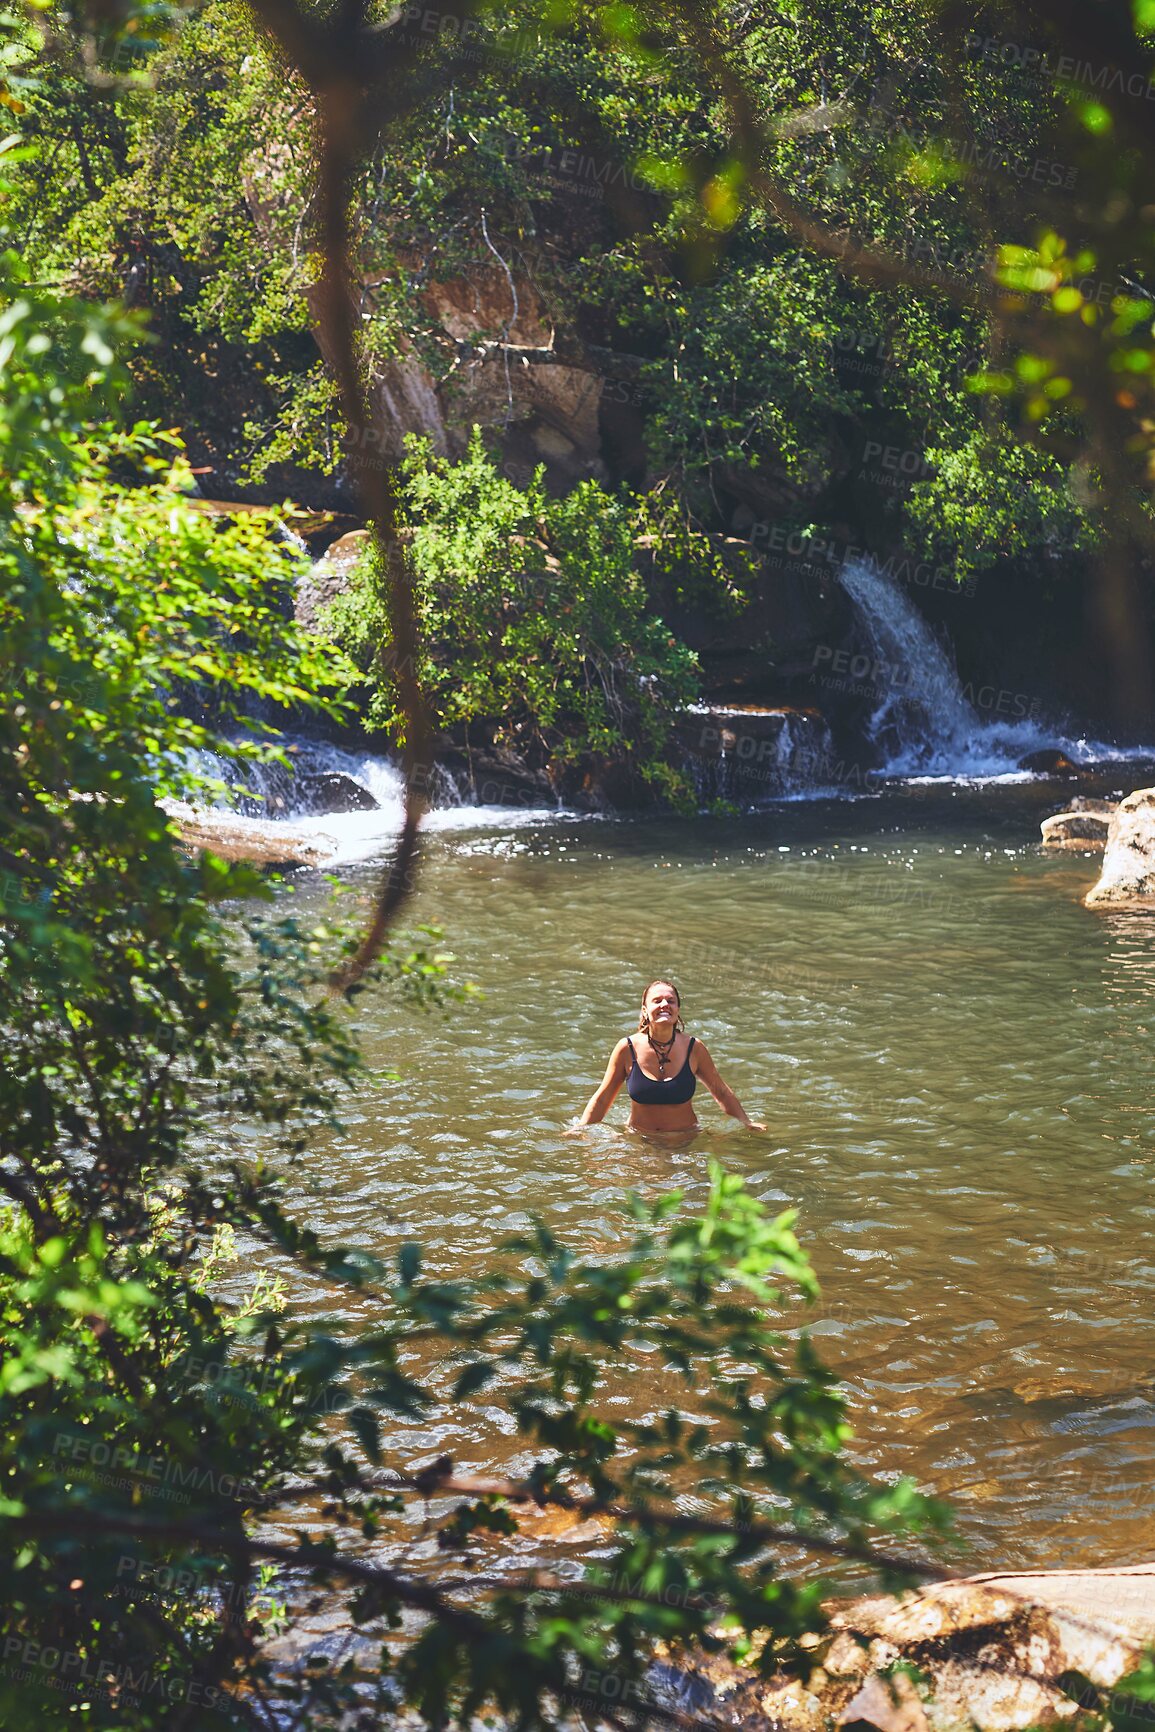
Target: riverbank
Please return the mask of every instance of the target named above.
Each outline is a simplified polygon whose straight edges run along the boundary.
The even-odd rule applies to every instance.
[[[1149,1718],[1152,1710],[1126,1681],[1155,1640],[1155,1562],[1116,1569],[991,1573],[938,1584],[900,1597],[875,1596],[838,1604],[832,1610],[830,1634],[804,1642],[806,1663],[794,1674],[765,1679],[720,1657],[672,1667],[665,1680],[673,1696],[692,1699],[695,1719],[702,1726],[768,1727],[780,1732],[827,1732],[830,1727],[872,1729],[883,1732],[1022,1732],[1031,1727],[1080,1724],[1091,1712],[1107,1712],[1113,1720]]]
[[[980,626],[977,591],[939,572],[933,591],[918,587],[918,567],[848,546],[833,550],[817,568],[804,556],[774,563],[764,547],[732,537],[705,538],[732,587],[663,558],[651,537],[639,536],[617,575],[638,611],[622,637],[600,642],[596,624],[573,622],[587,660],[571,667],[558,639],[541,635],[541,613],[582,614],[584,588],[540,539],[518,534],[513,573],[492,580],[509,593],[489,624],[495,684],[473,683],[453,700],[453,722],[435,706],[434,779],[447,779],[459,796],[484,803],[563,804],[593,811],[726,802],[740,808],[788,793],[863,787],[875,776],[992,775],[1057,767],[1076,777],[1120,749],[1107,704],[1080,691],[1080,714],[1098,714],[1097,724],[1073,721],[1065,687],[1051,674],[1030,684],[1009,670],[1017,630],[1024,659],[1033,640],[1031,621],[1012,622],[996,607],[997,629]],[[313,530],[311,565],[298,573],[294,604],[299,625],[333,633],[367,672],[358,702],[364,715],[393,700],[371,672],[389,628],[364,573],[370,536],[333,521],[334,540]],[[531,670],[555,662],[555,688],[605,691],[609,708],[600,723],[579,704],[558,733],[555,696],[543,701]],[[436,620],[467,607],[467,598],[447,591],[436,602],[427,685],[445,678]],[[513,626],[537,645],[527,661],[504,636]],[[403,531],[420,568],[428,529]],[[341,745],[374,744],[352,724],[336,737]],[[651,664],[658,641],[672,657],[657,673]],[[202,509],[226,513],[249,508],[202,501]],[[296,536],[300,512],[286,519],[285,533]],[[651,670],[636,684],[637,659]]]

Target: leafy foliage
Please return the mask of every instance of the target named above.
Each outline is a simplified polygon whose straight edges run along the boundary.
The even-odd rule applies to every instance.
[[[962,50],[932,5],[898,16],[850,0],[718,19],[766,144],[763,166],[811,221],[863,240],[941,284],[940,292],[878,292],[805,247],[757,198],[706,65],[678,14],[559,14],[531,0],[498,17],[483,7],[469,29],[485,50],[467,55],[456,32],[426,32],[418,73],[429,98],[403,105],[367,154],[353,208],[365,349],[395,390],[394,363],[422,366],[460,457],[485,368],[438,301],[480,300],[500,258],[554,330],[633,355],[634,382],[601,381],[602,399],[634,414],[615,480],[675,490],[701,528],[741,533],[769,513],[828,532],[846,517],[855,457],[872,438],[917,452],[968,452],[968,506],[951,524],[961,572],[985,569],[1010,554],[1029,565],[1087,546],[1090,488],[1066,480],[1086,433],[1086,367],[1116,368],[1137,406],[1144,392],[1142,259],[1129,260],[1133,288],[1112,313],[1095,287],[1123,267],[1121,217],[1111,217],[1109,243],[1080,252],[1061,238],[1072,188],[1109,171],[1078,106],[1061,87],[1014,76],[974,31]],[[149,407],[179,421],[226,475],[339,474],[343,455],[330,386],[306,333],[318,267],[308,178],[312,137],[308,97],[236,5],[210,0],[131,77],[88,91],[78,63],[21,100],[26,159],[12,205],[37,268],[101,293],[124,292],[151,310],[161,350],[142,349],[133,364]],[[927,517],[902,488],[881,497],[858,489],[850,539],[873,546],[918,542]],[[1001,245],[1009,333],[1050,370],[1039,388],[1017,374],[982,302]],[[1006,542],[1003,486],[1012,476],[1022,500],[1019,535]],[[1054,434],[1059,467],[1007,455]],[[986,398],[964,388],[968,373],[995,381]],[[510,334],[497,325],[476,331],[477,346]],[[1031,302],[1046,314],[1036,343]]]
[[[412,531],[409,547],[427,653],[419,674],[441,729],[501,718],[497,742],[517,746],[563,769],[583,759],[635,759],[642,775],[676,798],[683,790],[662,755],[669,715],[694,695],[695,658],[649,610],[635,546],[637,514],[629,499],[612,496],[594,482],[583,483],[561,499],[549,497],[541,470],[523,490],[501,473],[476,428],[467,455],[459,464],[434,456],[428,442],[410,439],[401,488]],[[402,738],[404,725],[392,679],[387,616],[372,569],[364,568],[351,590],[330,608],[330,627],[356,662],[375,680],[370,719]]]

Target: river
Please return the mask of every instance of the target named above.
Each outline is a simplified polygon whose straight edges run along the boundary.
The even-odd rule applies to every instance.
[[[627,1235],[618,1207],[631,1188],[651,1197],[677,1185],[699,1206],[714,1154],[774,1210],[793,1206],[824,1291],[809,1327],[846,1384],[858,1464],[889,1477],[903,1472],[954,1504],[968,1567],[1098,1565],[1150,1556],[1149,1517],[1155,1473],[1155,1393],[1149,1299],[1155,1268],[1151,1027],[1155,1014],[1155,920],[1089,913],[1077,900],[1098,872],[1094,858],[1042,855],[1037,820],[1062,802],[1055,784],[1024,782],[1009,788],[901,787],[864,800],[794,802],[732,821],[491,821],[480,812],[431,837],[412,920],[435,920],[485,999],[443,1017],[417,1015],[385,991],[360,998],[357,1020],[376,1085],[347,1112],[344,1131],[319,1133],[295,1192],[301,1212],[324,1233],[386,1254],[411,1237],[425,1245],[431,1273],[476,1273],[502,1237],[538,1213],[581,1251],[609,1251]],[[682,987],[685,1017],[767,1136],[744,1133],[705,1097],[694,1144],[671,1152],[622,1133],[620,1100],[606,1125],[571,1139],[561,1132],[595,1087],[614,1039],[633,1028],[642,986],[667,973]],[[396,1455],[410,1465],[446,1451],[466,1466],[519,1465],[518,1444],[482,1406],[396,1433]],[[291,894],[301,913],[321,904],[323,885],[304,877]],[[377,868],[364,859],[341,870],[367,897]],[[641,1413],[651,1392],[636,1374],[619,1397]],[[302,1289],[298,1307],[332,1303]]]

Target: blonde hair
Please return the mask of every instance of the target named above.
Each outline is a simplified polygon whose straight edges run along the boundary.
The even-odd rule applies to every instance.
[[[653,987],[660,984],[672,986],[679,1009],[679,1015],[675,1024],[676,1030],[684,1030],[684,1024],[681,1017],[681,997],[679,988],[673,981],[665,977],[657,977],[648,984],[643,992],[641,1008],[639,1015],[638,1026],[639,1032],[649,1033],[649,1018],[645,1007],[648,996]]]

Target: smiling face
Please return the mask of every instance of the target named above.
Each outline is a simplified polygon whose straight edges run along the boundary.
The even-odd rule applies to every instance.
[[[680,998],[676,987],[668,981],[656,981],[647,988],[643,1001],[643,1013],[652,1029],[660,1029],[664,1036],[669,1027],[677,1022],[680,1009]]]

